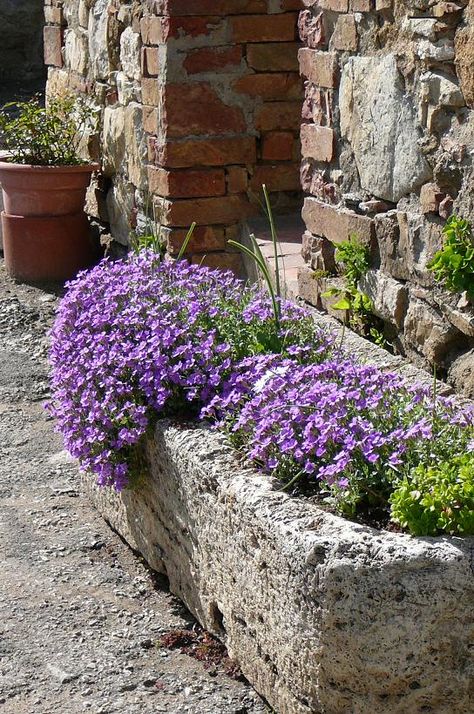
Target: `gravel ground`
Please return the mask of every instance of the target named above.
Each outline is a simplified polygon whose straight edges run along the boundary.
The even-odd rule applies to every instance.
[[[207,671],[202,664],[177,650],[168,650],[158,645],[160,636],[173,629],[197,626],[181,604],[168,592],[165,581],[153,575],[98,515],[78,491],[78,465],[70,459],[42,406],[48,395],[47,366],[47,331],[52,321],[57,300],[55,292],[12,283],[1,268],[0,273],[0,619],[0,709],[3,714],[74,714],[78,712],[139,714],[156,713],[262,714],[269,711],[248,684],[227,677],[220,669]]]

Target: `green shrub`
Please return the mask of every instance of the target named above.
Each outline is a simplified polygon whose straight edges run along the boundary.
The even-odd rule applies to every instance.
[[[429,466],[422,464],[413,470],[411,477],[401,480],[390,497],[392,519],[417,536],[437,535],[441,532],[466,536],[474,534],[474,457],[472,453],[452,458],[448,461]]]
[[[474,300],[474,242],[471,225],[468,221],[453,214],[448,220],[443,229],[445,238],[443,248],[437,252],[428,267],[434,274],[437,281],[443,282],[446,289],[452,292],[462,292],[466,291],[470,299]]]

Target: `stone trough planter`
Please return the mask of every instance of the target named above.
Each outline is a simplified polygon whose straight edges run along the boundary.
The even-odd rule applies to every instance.
[[[116,492],[96,488],[89,477],[83,479],[90,497],[111,526],[158,571],[168,575],[170,587],[204,626],[222,639],[250,682],[280,714],[307,714],[314,711],[329,714],[415,714],[428,711],[437,714],[471,714],[474,710],[474,539],[446,538],[418,538],[376,530],[346,521],[299,499],[291,498],[277,490],[278,483],[240,465],[222,436],[199,426],[191,427],[159,422],[154,439],[146,445],[151,472],[137,491]]]

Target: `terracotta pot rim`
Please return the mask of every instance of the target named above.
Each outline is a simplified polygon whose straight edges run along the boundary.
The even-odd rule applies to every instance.
[[[87,163],[76,165],[35,165],[15,163],[0,158],[0,171],[25,172],[31,172],[40,173],[44,172],[49,173],[82,173],[87,172],[92,173],[101,169],[99,163]]]

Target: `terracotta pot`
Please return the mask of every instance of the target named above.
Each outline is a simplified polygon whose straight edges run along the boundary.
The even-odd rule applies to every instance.
[[[98,259],[97,251],[89,234],[89,226],[86,215],[82,212],[63,216],[41,217],[23,217],[7,215],[3,212],[1,216],[2,223],[5,265],[9,274],[17,280],[29,282],[52,281],[62,281],[73,278],[79,270],[89,267]]]
[[[7,214],[19,216],[54,216],[78,213],[83,210],[85,199],[85,194],[92,173],[100,167],[96,165],[64,166],[33,166],[0,161],[0,182],[3,191],[4,209]]]
[[[0,161],[0,183],[3,191],[4,211],[2,215],[3,238],[6,269],[14,279],[29,281],[65,280],[73,277],[79,270],[91,266],[98,256],[91,243],[88,222],[84,212],[85,194],[92,172],[98,169],[98,165],[64,166],[32,166]]]

